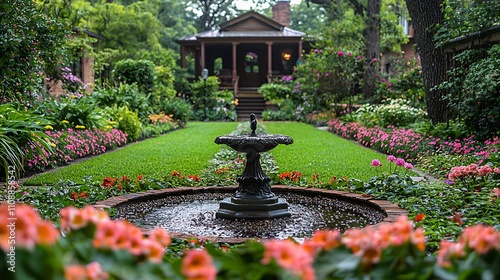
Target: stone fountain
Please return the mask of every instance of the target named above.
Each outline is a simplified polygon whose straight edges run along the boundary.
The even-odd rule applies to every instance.
[[[257,122],[255,115],[251,113],[251,134],[218,136],[214,143],[227,145],[236,151],[246,153],[247,162],[242,175],[236,179],[239,185],[235,195],[220,202],[219,210],[215,213],[217,218],[234,219],[271,219],[276,218],[289,217],[288,205],[285,199],[279,198],[272,192],[270,183],[271,179],[263,172],[260,162],[260,153],[270,151],[278,145],[283,144],[288,145],[293,143],[293,139],[288,136],[268,134],[264,134],[260,135],[256,134]]]

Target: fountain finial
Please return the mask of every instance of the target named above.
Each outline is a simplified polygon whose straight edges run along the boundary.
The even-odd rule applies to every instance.
[[[254,113],[252,113],[250,117],[251,126],[250,124],[251,132],[251,134],[254,135],[256,134],[255,129],[256,131],[257,123],[256,117]]]

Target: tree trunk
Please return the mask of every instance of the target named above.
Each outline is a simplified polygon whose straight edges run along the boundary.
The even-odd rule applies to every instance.
[[[369,100],[373,97],[377,81],[377,74],[379,70],[379,64],[378,62],[380,50],[380,18],[381,0],[368,0],[365,20],[366,24],[366,27],[363,32],[364,37],[366,41],[365,44],[365,67],[363,75],[364,84],[363,87],[363,94],[365,99]]]
[[[432,89],[446,80],[446,57],[444,51],[440,48],[435,47],[434,37],[436,30],[436,25],[442,23],[444,19],[441,7],[444,0],[406,0],[406,4],[410,15],[415,32],[415,38],[418,52],[420,56],[423,74],[423,80],[426,96],[427,113],[432,123],[444,122],[449,120],[450,114],[447,101],[442,99],[446,95],[446,91],[438,89],[434,90]]]

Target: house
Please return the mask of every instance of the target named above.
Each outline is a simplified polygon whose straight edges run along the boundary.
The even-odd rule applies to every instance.
[[[235,96],[240,101],[237,110],[239,119],[247,117],[252,112],[259,116],[264,108],[264,99],[256,90],[263,84],[292,73],[294,67],[301,58],[303,51],[303,41],[304,33],[290,28],[290,0],[279,0],[272,9],[273,15],[272,19],[253,11],[247,12],[222,24],[216,29],[203,32],[180,39],[176,42],[180,45],[181,67],[186,69],[186,55],[192,55],[195,59],[195,74],[198,78],[204,69],[208,70],[209,75],[217,75],[221,81],[220,87],[233,91]]]

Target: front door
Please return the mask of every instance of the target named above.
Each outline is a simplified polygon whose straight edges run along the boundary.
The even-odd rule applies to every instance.
[[[257,49],[255,50],[249,50],[244,52],[240,58],[244,62],[238,64],[243,66],[239,70],[239,75],[240,77],[239,82],[241,87],[259,87],[263,83],[262,78],[265,71],[264,66],[266,65],[265,60],[263,56],[263,52]]]

